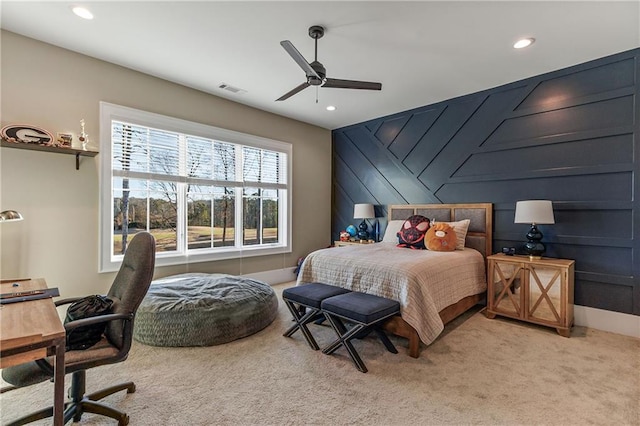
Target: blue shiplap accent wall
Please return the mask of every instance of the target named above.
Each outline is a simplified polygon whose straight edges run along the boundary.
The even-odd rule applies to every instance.
[[[513,224],[515,201],[527,199],[551,199],[554,204],[556,225],[541,225],[548,256],[576,259],[575,304],[640,315],[640,206],[637,195],[640,191],[639,165],[640,159],[640,108],[638,104],[640,92],[640,48],[477,93],[354,125],[333,131],[333,240],[349,224],[359,222],[352,218],[354,203],[373,203],[384,226],[387,204],[491,202],[494,206],[494,251],[504,247],[522,247],[529,225]]]

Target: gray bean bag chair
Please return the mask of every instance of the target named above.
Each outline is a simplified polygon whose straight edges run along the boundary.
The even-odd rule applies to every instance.
[[[134,329],[134,339],[142,343],[155,346],[206,346],[222,344],[254,334],[269,325],[277,317],[278,301],[275,292],[268,284],[252,279],[223,274],[188,273],[166,277],[153,281],[137,312]]]

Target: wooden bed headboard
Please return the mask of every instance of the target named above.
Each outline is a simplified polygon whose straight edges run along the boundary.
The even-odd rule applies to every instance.
[[[485,258],[492,254],[492,203],[473,203],[469,204],[422,204],[388,205],[388,216],[389,220],[403,220],[408,218],[413,215],[421,215],[437,221],[451,222],[466,219],[470,219],[470,223],[465,243],[465,246],[479,251]]]

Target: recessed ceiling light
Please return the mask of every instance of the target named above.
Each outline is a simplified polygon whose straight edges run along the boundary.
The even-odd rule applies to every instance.
[[[335,111],[336,109],[336,107],[334,106],[330,105],[326,107],[326,110],[331,111]]]
[[[79,6],[73,6],[72,9],[73,13],[78,16],[84,19],[91,20],[92,20],[94,16],[93,15],[89,10],[83,7]]]
[[[535,40],[534,38],[526,38],[524,39],[518,40],[513,46],[514,48],[519,49],[525,48],[533,44]]]

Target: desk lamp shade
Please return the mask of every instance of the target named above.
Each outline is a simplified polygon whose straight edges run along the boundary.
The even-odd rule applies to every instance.
[[[525,250],[532,259],[541,257],[545,250],[545,245],[541,242],[543,235],[537,228],[538,224],[555,224],[552,202],[548,200],[528,200],[526,201],[519,201],[516,203],[514,223],[527,223],[532,225],[526,236],[528,241],[525,245]]]
[[[363,219],[359,226],[358,236],[360,240],[368,240],[369,237],[368,226],[365,219],[375,218],[375,213],[373,204],[354,204],[354,219]]]
[[[8,210],[0,212],[0,222],[4,222],[17,221],[23,220],[23,216],[18,212],[13,210]]]

